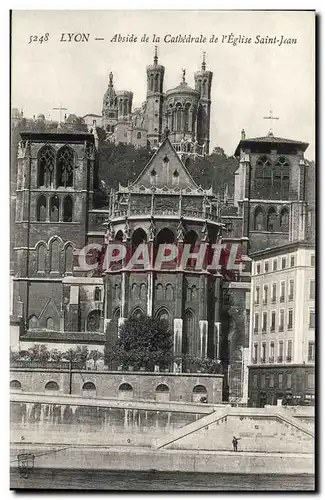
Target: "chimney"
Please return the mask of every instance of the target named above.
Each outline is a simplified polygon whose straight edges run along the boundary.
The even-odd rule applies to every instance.
[[[245,131],[246,130],[242,129],[241,134],[241,140],[245,140],[246,136]]]

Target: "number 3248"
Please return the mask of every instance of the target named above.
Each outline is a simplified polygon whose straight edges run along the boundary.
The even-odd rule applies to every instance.
[[[49,39],[49,33],[45,33],[44,35],[40,36],[35,35],[31,35],[29,39],[29,44],[35,42],[44,43],[42,42],[47,42]]]

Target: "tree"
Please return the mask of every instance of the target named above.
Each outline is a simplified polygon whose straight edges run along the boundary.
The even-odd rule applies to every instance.
[[[44,345],[35,344],[34,346],[28,349],[28,354],[31,361],[38,361],[44,363],[48,361],[50,357],[50,353],[48,351],[46,346]]]
[[[76,363],[80,365],[85,365],[88,355],[88,348],[85,346],[77,346],[76,350],[72,348],[69,349],[62,355],[63,359]]]
[[[172,359],[172,348],[173,344],[172,337],[172,333],[167,322],[156,318],[152,318],[141,314],[140,316],[128,318],[121,327],[119,331],[119,337],[113,347],[111,354],[106,353],[106,359],[109,361],[115,361],[122,365],[124,370],[131,364],[135,370],[145,367],[148,371],[152,371],[155,365],[159,365],[161,369],[168,367]]]
[[[62,360],[63,354],[62,352],[57,349],[54,349],[50,351],[50,359],[55,362],[60,362]]]

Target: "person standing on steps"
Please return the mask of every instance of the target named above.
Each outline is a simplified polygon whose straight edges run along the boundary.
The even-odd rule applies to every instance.
[[[238,450],[238,442],[240,438],[235,438],[237,437],[233,436],[232,445],[233,443],[233,451],[237,452]]]

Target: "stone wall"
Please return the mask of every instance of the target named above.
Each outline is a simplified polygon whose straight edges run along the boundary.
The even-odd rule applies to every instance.
[[[90,395],[105,398],[111,398],[147,400],[155,400],[163,398],[164,401],[196,401],[203,397],[207,397],[208,403],[218,403],[222,401],[222,395],[223,375],[204,374],[184,374],[141,372],[128,372],[82,371],[72,370],[71,375],[71,394],[83,395],[85,382],[94,384],[94,390]],[[10,374],[10,381],[17,380],[21,385],[23,392],[43,393],[47,383],[53,381],[59,386],[56,393],[69,394],[70,386],[70,374],[68,370],[58,370],[19,368],[12,368]],[[119,390],[122,384],[128,384],[132,387],[129,391]],[[192,392],[199,386],[206,388],[206,392]],[[158,386],[167,386],[167,391],[160,391]]]

